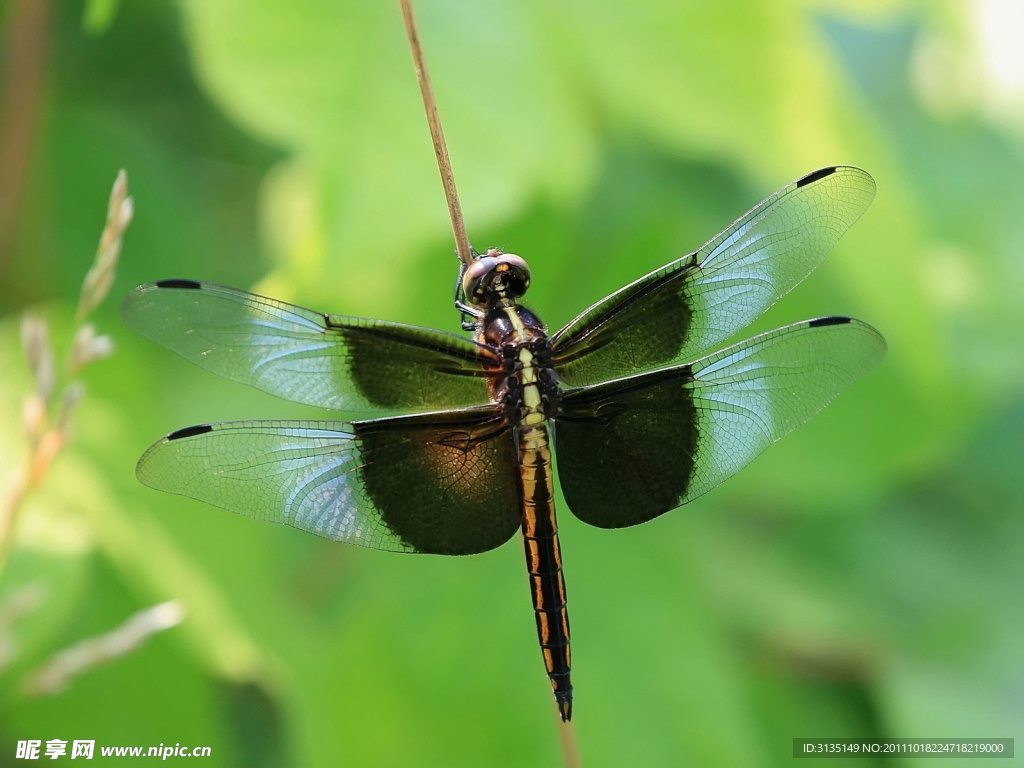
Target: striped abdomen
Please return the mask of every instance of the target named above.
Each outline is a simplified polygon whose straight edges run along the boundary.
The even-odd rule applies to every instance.
[[[520,469],[522,482],[524,510],[522,529],[538,634],[545,665],[562,719],[567,722],[571,717],[572,699],[569,628],[565,590],[554,505],[551,455],[546,425],[541,423],[522,427],[519,436]]]

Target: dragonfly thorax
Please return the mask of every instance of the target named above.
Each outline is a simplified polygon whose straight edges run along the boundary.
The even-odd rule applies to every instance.
[[[462,289],[469,304],[480,307],[507,306],[526,293],[530,282],[530,272],[527,263],[518,255],[503,252],[496,248],[491,248],[481,255],[466,269],[462,279]]]
[[[482,321],[478,341],[499,349],[508,346],[516,346],[547,339],[545,326],[535,314],[522,305],[516,304],[509,307],[494,306],[488,312]]]

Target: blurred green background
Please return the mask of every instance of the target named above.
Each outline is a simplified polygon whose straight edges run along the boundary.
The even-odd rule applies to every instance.
[[[789,764],[792,737],[1020,737],[1024,713],[1022,510],[1024,271],[1024,6],[1016,2],[742,2],[722,4],[652,0],[618,4],[422,0],[417,12],[473,243],[521,253],[534,270],[529,304],[554,328],[628,281],[693,249],[778,187],[820,166],[849,162],[871,171],[879,186],[874,205],[820,269],[749,332],[823,314],[850,314],[877,325],[890,342],[887,360],[834,404],[732,481],[691,506],[634,529],[607,532],[582,525],[562,508],[562,538],[574,634],[575,727],[584,766],[768,766]],[[229,283],[323,310],[457,330],[450,294],[456,268],[446,211],[397,7],[393,2],[190,0],[144,3],[9,0],[4,8],[0,182],[0,493],[5,493],[25,460],[21,407],[32,383],[17,334],[26,307],[47,317],[58,351],[66,350],[78,288],[94,254],[115,173],[125,167],[136,206],[112,295],[92,319],[116,341],[115,355],[88,368],[68,447],[18,513],[15,543],[0,582],[0,765],[12,764],[17,739],[95,739],[98,743],[211,745],[211,766],[556,765],[561,761],[548,682],[543,673],[519,544],[473,558],[407,557],[353,549],[144,489],[132,475],[137,456],[158,436],[188,424],[240,418],[331,418],[208,375],[121,327],[116,303],[135,284],[175,276]],[[59,650],[116,627],[137,611],[172,598],[184,605],[185,622],[80,675],[59,695],[33,695],[24,680]],[[15,620],[13,606],[29,587],[37,600]]]

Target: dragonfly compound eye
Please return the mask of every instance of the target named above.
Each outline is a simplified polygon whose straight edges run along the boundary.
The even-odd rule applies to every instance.
[[[496,271],[503,276],[504,284],[513,297],[518,298],[525,294],[530,284],[530,271],[526,261],[516,254],[502,254],[499,258],[499,262]]]
[[[497,292],[515,298],[521,297],[529,287],[530,279],[529,266],[519,255],[502,253],[499,249],[489,249],[485,254],[479,257],[467,268],[463,277],[463,290],[468,300],[475,305],[486,305],[490,297]]]

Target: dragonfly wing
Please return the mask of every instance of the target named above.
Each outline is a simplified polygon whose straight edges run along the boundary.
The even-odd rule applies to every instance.
[[[191,497],[251,518],[285,524],[335,540],[382,550],[453,555],[480,553],[505,543],[517,530],[521,521],[516,453],[507,422],[497,409],[489,407],[350,423],[332,422],[245,421],[203,425],[180,430],[155,443],[138,461],[137,476],[145,484],[159,490]]]
[[[229,287],[186,280],[167,280],[135,288],[122,304],[122,317],[130,327],[206,370],[290,400],[330,409],[367,412],[388,411],[402,412],[429,411],[472,406],[488,402],[488,370],[496,364],[490,349],[451,333],[381,321],[324,314]]]
[[[557,466],[567,504],[577,517],[597,527],[614,528],[642,523],[697,498],[740,471],[776,441],[809,419],[856,379],[878,364],[886,349],[883,337],[871,326],[849,318],[835,317],[806,321],[765,333],[689,364],[570,391],[563,396],[556,424]]]
[[[563,381],[572,386],[583,386],[656,368],[692,361],[751,323],[813,271],[851,225],[863,214],[873,198],[875,186],[871,176],[858,168],[841,166],[821,169],[785,186],[732,224],[699,250],[637,280],[591,307],[553,336],[553,363]]]

